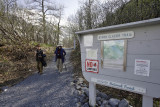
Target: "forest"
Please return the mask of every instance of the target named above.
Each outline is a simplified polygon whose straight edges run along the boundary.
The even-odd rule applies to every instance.
[[[35,47],[38,43],[46,50],[49,57],[53,52],[54,48],[61,42],[65,47],[73,47],[73,41],[76,40],[76,49],[72,53],[71,58],[70,58],[75,66],[74,72],[78,74],[81,69],[76,66],[81,64],[80,59],[80,49],[77,36],[74,32],[84,30],[97,28],[120,24],[128,23],[132,22],[160,17],[160,0],[115,0],[100,2],[100,0],[79,0],[80,5],[76,13],[70,16],[66,19],[67,23],[64,25],[61,24],[65,6],[50,2],[52,0],[27,0],[27,7],[19,6],[16,0],[0,0],[0,87],[7,85],[13,85],[18,81],[23,79],[30,75],[34,72],[35,66],[34,55]],[[117,97],[127,97],[131,100],[134,99],[131,104],[136,106],[135,107],[139,106],[141,100],[139,100],[140,95],[133,94],[133,96],[129,98],[128,94],[123,91],[115,91],[115,96],[117,92],[122,95]],[[155,100],[155,105],[157,103]]]

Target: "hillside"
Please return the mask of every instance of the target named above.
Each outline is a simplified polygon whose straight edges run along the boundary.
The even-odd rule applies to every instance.
[[[0,88],[4,87],[5,86],[11,86],[15,84],[20,81],[21,81],[33,73],[37,71],[36,67],[35,52],[36,49],[34,45],[29,45],[23,54],[21,50],[18,49],[20,48],[15,48],[9,45],[5,45],[0,47]],[[42,45],[42,49],[46,51],[47,57],[47,61],[49,61],[53,56],[54,47],[47,47],[47,45]]]

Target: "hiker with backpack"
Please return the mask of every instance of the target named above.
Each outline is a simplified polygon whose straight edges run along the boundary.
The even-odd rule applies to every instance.
[[[43,52],[43,50],[41,50],[40,45],[37,45],[36,49],[37,48],[36,52],[36,56],[37,66],[38,72],[39,74],[43,74],[43,66],[46,66],[47,65],[45,59],[46,56]]]
[[[55,60],[57,63],[57,68],[60,74],[61,71],[62,73],[63,66],[64,60],[65,62],[65,57],[66,53],[64,49],[63,50],[62,45],[59,44],[56,49],[54,53],[55,55]]]

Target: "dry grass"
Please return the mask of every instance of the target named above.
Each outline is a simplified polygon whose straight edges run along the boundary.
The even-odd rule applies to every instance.
[[[15,49],[11,46],[1,46],[0,49],[0,88],[4,86],[11,86],[18,83],[26,78],[30,75],[37,71],[36,67],[35,52],[35,47],[31,46],[28,47],[25,52],[21,52],[20,49]],[[47,61],[53,56],[53,50],[50,46],[49,49],[47,48],[46,47]],[[1,89],[0,91],[2,91]],[[13,53],[15,54],[12,54]]]

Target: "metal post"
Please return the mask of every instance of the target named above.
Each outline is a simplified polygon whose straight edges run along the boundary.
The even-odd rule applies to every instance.
[[[89,82],[89,102],[90,106],[95,107],[96,103],[96,84],[92,82]]]
[[[142,107],[153,107],[153,98],[148,96],[143,95],[143,98]]]

